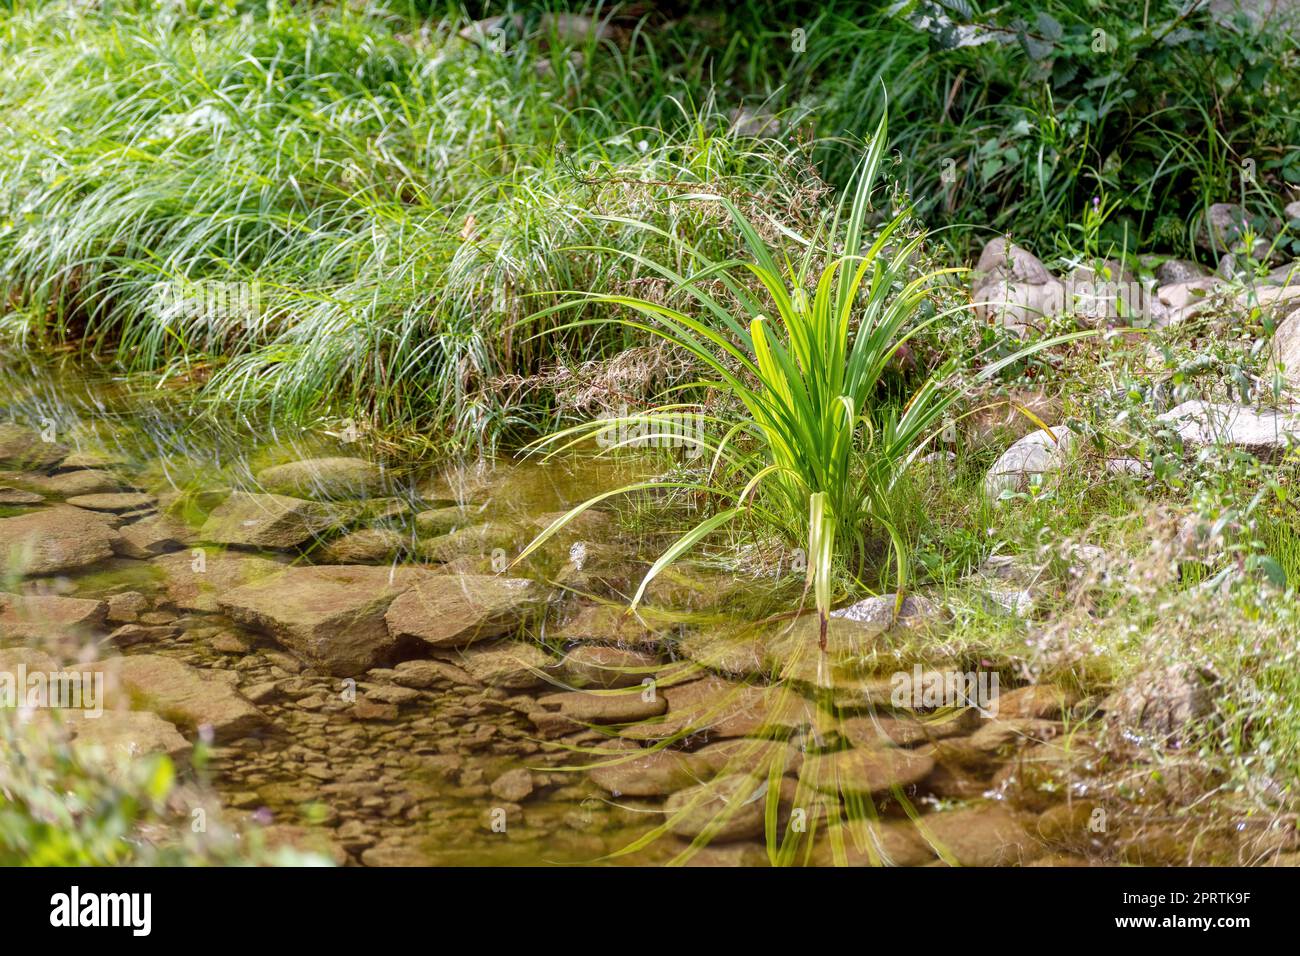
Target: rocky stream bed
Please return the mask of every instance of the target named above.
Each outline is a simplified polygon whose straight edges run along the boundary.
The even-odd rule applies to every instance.
[[[202,740],[205,774],[230,819],[260,825],[269,840],[323,853],[340,864],[664,863],[766,865],[765,828],[799,864],[1006,865],[1294,861],[1294,832],[1232,820],[1188,820],[1167,809],[1179,801],[1179,774],[1144,775],[1095,741],[1105,703],[1048,685],[1003,686],[994,707],[898,706],[892,645],[898,634],[943,627],[944,609],[924,596],[871,598],[836,613],[824,657],[809,617],[745,621],[742,579],[689,566],[658,579],[640,616],[623,617],[626,600],[647,566],[611,510],[589,513],[525,563],[509,564],[535,534],[592,491],[619,484],[636,465],[506,463],[427,470],[386,468],[336,440],[242,442],[256,452],[196,456],[177,444],[146,454],[121,417],[70,428],[43,426],[35,406],[15,400],[0,437],[0,669],[103,671],[109,692],[103,717],[67,716],[74,738],[124,755],[166,751],[183,767]],[[1018,467],[1000,460],[994,481],[1042,466],[1036,438]],[[989,593],[1013,614],[1027,595],[995,580]],[[764,819],[771,788],[779,788],[779,814]]]

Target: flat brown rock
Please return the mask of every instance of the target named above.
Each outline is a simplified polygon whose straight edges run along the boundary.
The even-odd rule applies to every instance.
[[[342,499],[347,498],[366,498],[382,490],[384,486],[384,476],[379,466],[358,458],[337,457],[302,460],[268,468],[258,473],[257,479],[261,486],[270,492],[304,498]]]
[[[934,760],[928,756],[900,748],[882,747],[873,749],[853,749],[808,756],[804,761],[803,777],[810,785],[825,793],[838,794],[878,794],[917,783],[926,778],[934,768]]]
[[[710,628],[702,628],[684,635],[678,642],[677,647],[681,655],[707,669],[730,677],[754,677],[766,674],[766,649],[763,638],[750,629],[734,630]]]
[[[774,679],[782,679],[813,687],[837,687],[869,672],[877,666],[877,656],[882,649],[881,636],[887,629],[881,624],[863,623],[844,618],[831,618],[828,623],[827,647],[824,652],[819,648],[820,629],[815,615],[805,615],[793,622],[784,622],[768,630],[762,639],[765,672]]]
[[[291,567],[218,596],[218,608],[239,624],[267,633],[303,659],[338,676],[353,676],[377,665],[397,643],[383,617],[396,597],[421,581],[428,573],[416,568],[392,568],[362,565],[352,566]]]
[[[125,525],[119,529],[119,539],[114,546],[119,555],[141,560],[148,560],[163,554],[183,549],[194,540],[193,532],[181,521],[168,515],[155,515],[133,523]]]
[[[692,839],[703,836],[711,843],[724,843],[756,838],[764,835],[766,807],[769,799],[767,781],[745,775],[734,775],[678,791],[668,798],[664,809],[670,830],[679,836]],[[792,781],[783,779],[779,801],[787,806],[793,798],[795,789]]]
[[[33,476],[26,479],[26,483],[33,485],[41,492],[65,497],[103,493],[110,493],[122,490],[126,485],[121,478],[111,472],[94,469],[65,472],[48,477],[42,476]]]
[[[338,510],[324,503],[280,495],[236,492],[211,512],[200,532],[201,539],[218,544],[275,550],[288,550],[300,547],[341,524],[343,517]]]
[[[516,629],[542,601],[537,585],[526,579],[503,578],[490,575],[463,575],[431,574],[393,601],[386,614],[388,628],[394,639],[415,639],[434,647],[461,647],[476,641],[504,635]]]
[[[145,711],[107,710],[97,717],[90,717],[82,711],[66,710],[60,712],[74,746],[102,748],[114,762],[125,763],[154,754],[164,754],[179,765],[188,764],[193,746],[172,724],[156,714]]]
[[[49,636],[64,636],[73,631],[91,629],[104,623],[108,606],[102,601],[50,595],[17,595],[0,592],[0,637],[18,640],[35,640]]]
[[[95,564],[112,556],[117,533],[100,515],[74,507],[58,506],[0,520],[0,575],[23,575],[40,576],[75,570]]]
[[[935,853],[912,822],[905,820],[854,820],[829,827],[818,835],[812,857],[812,864],[818,866],[892,866],[907,867],[923,865],[935,860]]]
[[[658,666],[658,656],[639,650],[595,644],[581,644],[571,649],[560,662],[559,669],[570,684],[577,687],[597,687],[610,688],[640,685],[647,678],[653,678]]]
[[[152,566],[158,569],[164,581],[169,602],[181,610],[208,612],[216,612],[219,597],[239,587],[257,582],[283,572],[287,566],[279,562],[255,556],[209,549],[200,549],[197,554],[193,551],[171,554],[152,560]]]
[[[1038,684],[1000,693],[995,699],[997,717],[1005,719],[1012,718],[1033,718],[1055,720],[1061,720],[1079,699],[1078,692],[1046,684]]]
[[[210,727],[218,741],[246,736],[267,724],[266,716],[237,692],[231,684],[217,673],[193,667],[175,659],[158,655],[145,654],[110,659],[91,666],[105,673],[110,682],[115,680],[134,702],[141,704],[170,721],[189,728]]]
[[[988,806],[930,814],[920,817],[921,828],[941,858],[947,857],[963,866],[994,866],[1023,865],[1043,855],[1045,849],[1008,810],[998,806]]]
[[[648,699],[636,689],[611,691],[563,692],[547,695],[538,699],[538,704],[544,709],[555,712],[579,721],[594,723],[621,723],[653,717],[664,712],[666,704],[662,698]]]
[[[657,648],[676,631],[676,627],[652,614],[626,614],[624,608],[609,604],[582,605],[573,616],[552,630],[552,636],[559,640],[573,642],[597,642],[626,647]]]
[[[45,500],[43,495],[8,486],[0,486],[0,506],[25,506],[41,504]]]
[[[590,778],[598,786],[615,796],[648,797],[666,796],[699,782],[703,764],[696,755],[669,749],[648,749],[632,746],[624,753],[599,758],[598,764],[589,771]]]
[[[88,510],[119,514],[149,508],[156,504],[156,500],[153,496],[132,492],[115,492],[78,495],[67,498],[66,504]]]
[[[504,641],[490,646],[474,646],[461,651],[453,660],[478,682],[490,686],[511,690],[529,689],[541,686],[546,683],[543,671],[554,664],[554,659],[535,643],[524,641]]]
[[[61,462],[68,452],[67,448],[55,442],[45,442],[37,431],[12,423],[0,423],[0,467],[39,470],[46,470]]]
[[[312,556],[314,560],[340,564],[374,563],[387,562],[408,546],[408,537],[396,531],[380,528],[370,528],[351,532],[329,542]]]
[[[661,740],[699,735],[712,739],[763,735],[788,731],[816,722],[815,706],[787,689],[777,686],[748,685],[711,676],[662,688],[657,691],[667,702],[666,716],[661,720],[647,722],[621,731],[624,737],[639,740]]]
[[[1032,718],[984,720],[980,727],[969,739],[972,746],[990,753],[995,753],[1044,742],[1055,738],[1061,732],[1061,725],[1057,722]]]
[[[797,774],[802,766],[805,756],[801,750],[785,741],[761,738],[742,737],[729,739],[709,744],[693,752],[692,756],[701,775],[722,776],[741,774],[768,776],[774,767],[778,767],[781,774]]]
[[[834,728],[839,736],[855,747],[908,746],[970,733],[978,727],[980,719],[978,712],[971,707],[961,711],[929,719],[883,715],[874,715],[848,718],[841,721]]]

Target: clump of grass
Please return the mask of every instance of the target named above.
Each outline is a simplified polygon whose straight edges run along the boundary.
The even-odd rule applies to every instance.
[[[908,582],[909,542],[892,518],[893,494],[901,475],[937,433],[943,415],[961,395],[952,363],[944,365],[899,403],[881,397],[882,382],[891,362],[908,341],[944,317],[943,311],[925,317],[922,306],[937,274],[915,269],[915,259],[925,237],[903,207],[868,230],[887,141],[887,122],[882,119],[858,168],[853,188],[811,237],[791,236],[799,257],[772,243],[730,199],[704,194],[693,199],[721,204],[747,249],[747,259],[714,260],[680,237],[667,235],[685,269],[640,257],[638,261],[667,279],[675,291],[705,313],[703,320],[663,302],[592,292],[550,309],[549,314],[580,306],[621,306],[638,317],[618,321],[644,335],[660,337],[694,358],[706,377],[693,387],[727,396],[740,411],[735,417],[710,419],[719,437],[690,436],[713,460],[703,488],[728,503],[683,534],[652,566],[630,604],[634,609],[657,573],[720,528],[747,513],[757,514],[807,549],[807,583],[819,614],[821,647],[825,648],[835,566],[863,569],[874,530],[886,534],[896,563],[898,602]],[[562,450],[631,425],[662,436],[689,406],[677,403],[632,416],[617,416],[564,429],[538,444]],[[524,551],[523,558],[585,509],[615,494],[672,485],[649,483],[605,493],[562,515]],[[1039,349],[1078,337],[1078,333],[1034,344],[983,369],[984,379]],[[606,320],[588,318],[572,324],[577,327]],[[659,234],[652,224],[628,223]]]
[[[189,4],[183,10],[141,0],[73,15],[53,4],[21,4],[0,16],[0,198],[0,291],[8,304],[3,330],[29,345],[70,339],[128,371],[146,370],[194,386],[199,398],[222,410],[262,407],[285,417],[365,420],[388,432],[486,446],[550,420],[555,404],[543,388],[508,401],[490,385],[502,375],[545,376],[557,362],[603,359],[633,344],[621,330],[591,329],[535,344],[517,323],[540,303],[528,297],[557,287],[614,288],[634,277],[624,262],[571,252],[598,241],[650,252],[656,240],[644,233],[594,231],[587,210],[637,216],[662,192],[687,188],[740,190],[793,206],[798,188],[790,147],[740,136],[708,93],[704,50],[632,32],[621,47],[606,39],[565,45],[526,31],[499,48],[459,37],[463,14],[427,23],[384,11]],[[708,245],[709,222],[684,216],[675,225]]]

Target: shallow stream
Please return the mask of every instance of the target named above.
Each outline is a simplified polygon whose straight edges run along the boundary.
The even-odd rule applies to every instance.
[[[0,366],[0,591],[0,660],[110,662],[110,710],[89,736],[114,748],[169,751],[183,764],[195,739],[213,740],[203,773],[232,820],[257,822],[271,840],[325,853],[343,864],[713,863],[765,865],[782,845],[784,862],[926,865],[1254,862],[1268,849],[1246,825],[1185,828],[1174,812],[1118,828],[1114,779],[1127,771],[1093,741],[1092,702],[1058,688],[1001,686],[998,699],[930,700],[919,691],[930,672],[890,669],[887,649],[909,628],[939,626],[922,606],[894,622],[869,603],[833,623],[825,658],[808,618],[752,619],[772,585],[689,565],[661,577],[637,618],[621,612],[654,555],[654,514],[644,500],[633,515],[612,499],[520,563],[514,559],[559,514],[596,493],[651,476],[663,461],[639,458],[419,464],[384,459],[362,436],[194,415],[166,392],[37,367]],[[1139,804],[1169,800],[1178,780],[1128,788]],[[126,708],[158,715],[156,723],[120,716]],[[911,679],[919,688],[900,702],[898,687]]]

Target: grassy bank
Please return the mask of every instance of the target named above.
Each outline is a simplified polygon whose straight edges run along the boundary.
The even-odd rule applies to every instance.
[[[614,288],[633,277],[618,263],[573,248],[602,242],[635,248],[652,240],[594,224],[589,213],[653,213],[656,200],[707,183],[795,213],[808,202],[793,155],[781,145],[735,135],[703,89],[704,56],[689,47],[667,54],[638,36],[621,48],[532,45],[503,53],[455,35],[462,21],[426,22],[337,11],[271,13],[195,7],[182,23],[148,3],[71,16],[61,6],[31,5],[5,17],[3,227],[0,232],[9,337],[29,346],[69,338],[131,370],[203,383],[202,397],[224,407],[264,403],[280,414],[355,416],[377,429],[492,443],[522,419],[545,419],[553,396],[497,382],[503,376],[527,377],[622,350],[633,343],[612,332],[530,341],[539,329],[525,321],[552,290]],[[716,250],[725,239],[691,211],[673,207],[659,217]]]
[[[0,14],[4,64],[0,79],[0,277],[7,305],[0,330],[25,347],[71,340],[126,371],[157,374],[221,408],[259,406],[328,428],[360,427],[460,447],[515,443],[560,420],[577,420],[629,397],[641,401],[685,372],[655,350],[606,361],[643,342],[612,325],[538,339],[531,317],[567,290],[641,294],[656,281],[634,262],[580,247],[603,245],[664,257],[668,244],[593,216],[648,218],[720,258],[740,247],[711,210],[669,200],[706,186],[780,227],[801,232],[829,204],[889,101],[898,178],[955,261],[1008,230],[1046,256],[1145,250],[1188,253],[1198,211],[1212,201],[1244,199],[1255,213],[1272,216],[1296,174],[1293,45],[1286,35],[1156,3],[1141,23],[1120,7],[1054,2],[1029,22],[1009,11],[970,15],[960,31],[919,4],[894,12],[874,4],[751,4],[725,11],[690,7],[619,11],[592,30],[526,13],[497,32],[465,32],[472,13],[458,8],[129,2],[95,6],[16,2]],[[1246,158],[1258,174],[1248,183],[1240,175]],[[1105,215],[1085,218],[1095,195]]]

